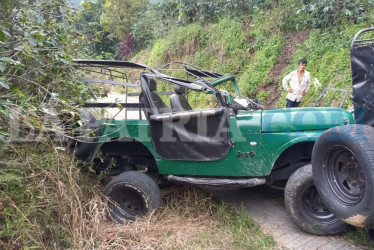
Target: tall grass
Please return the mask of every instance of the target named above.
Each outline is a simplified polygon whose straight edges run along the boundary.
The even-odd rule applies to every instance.
[[[194,249],[269,249],[275,247],[275,242],[272,237],[263,233],[255,222],[244,212],[238,212],[219,201],[215,201],[210,195],[191,187],[186,187],[171,195],[164,197],[162,206],[158,212],[126,225],[115,224],[108,218],[105,203],[105,199],[101,196],[102,182],[97,176],[83,170],[79,163],[50,143],[35,145],[1,145],[0,154],[0,249],[25,249],[29,248],[46,249]]]
[[[89,238],[91,234],[93,217],[91,204],[100,197],[96,186],[98,182],[91,179],[89,175],[83,174],[77,167],[77,163],[64,153],[59,151],[49,143],[38,145],[13,145],[3,146],[0,155],[0,198],[2,206],[0,217],[0,242],[7,248],[27,248],[37,247],[46,249],[54,245],[64,248],[73,248],[82,239]]]

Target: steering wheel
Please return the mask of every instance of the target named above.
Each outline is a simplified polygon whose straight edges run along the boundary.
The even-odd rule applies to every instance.
[[[251,99],[244,97],[247,99],[248,99],[254,109],[259,109],[263,110],[264,108],[264,106],[256,102]]]

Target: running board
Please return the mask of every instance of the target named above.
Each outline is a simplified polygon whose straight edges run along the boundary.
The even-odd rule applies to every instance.
[[[252,187],[260,185],[267,183],[266,182],[265,178],[260,178],[234,179],[212,178],[185,177],[170,175],[166,175],[165,178],[169,181],[174,183],[193,184],[199,185],[218,186],[223,186],[239,188]]]

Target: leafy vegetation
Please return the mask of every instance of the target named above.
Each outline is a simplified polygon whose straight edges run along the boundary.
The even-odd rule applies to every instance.
[[[0,17],[0,94],[0,126],[1,136],[7,135],[7,130],[11,118],[18,118],[27,129],[52,129],[52,125],[44,117],[49,116],[57,111],[83,102],[91,97],[91,92],[86,85],[76,80],[77,74],[71,65],[72,58],[76,56],[83,38],[76,32],[72,32],[77,18],[76,13],[62,4],[58,1],[49,1],[45,0],[35,1],[17,0],[19,1],[3,1]]]
[[[105,209],[100,194],[101,182],[79,168],[79,164],[50,142],[45,142],[35,145],[6,143],[11,129],[25,135],[32,131],[58,131],[54,117],[62,111],[73,111],[81,104],[99,92],[78,81],[80,75],[72,66],[72,58],[121,59],[139,61],[157,67],[172,61],[186,61],[210,70],[236,75],[243,95],[254,97],[255,92],[263,102],[273,93],[257,88],[263,84],[271,84],[269,74],[280,61],[288,37],[297,35],[299,30],[306,29],[311,33],[306,41],[297,45],[297,50],[278,74],[279,79],[291,70],[295,69],[297,60],[305,57],[308,61],[308,69],[314,78],[319,80],[321,86],[313,86],[301,105],[309,106],[325,86],[351,89],[349,50],[350,41],[356,32],[374,22],[373,2],[361,0],[353,1],[316,0],[300,1],[283,0],[277,1],[211,1],[193,0],[133,1],[107,0],[83,1],[78,11],[78,1],[71,1],[75,8],[66,7],[65,0],[2,0],[0,16],[0,218],[0,248],[113,248],[119,244],[129,248],[159,247],[164,248],[254,248],[267,249],[275,246],[274,240],[261,232],[258,227],[246,214],[234,211],[195,190],[189,190],[167,198],[160,214],[123,227],[110,225],[104,213]],[[188,99],[193,107],[212,107],[215,103],[214,97],[205,99],[193,92]],[[367,240],[365,228],[347,236],[362,242]],[[324,100],[325,105],[333,104],[338,96],[333,94]],[[280,90],[279,107],[285,106],[285,91]],[[180,220],[188,222],[184,227],[175,227]],[[148,237],[145,241],[138,241],[143,238],[145,231]],[[11,123],[15,118],[20,128]],[[351,104],[347,99],[345,107]]]
[[[100,22],[100,18],[103,12],[103,6],[106,0],[99,0],[91,2],[82,2],[82,11],[78,12],[79,20],[75,25],[80,34],[84,37],[82,45],[84,51],[87,56],[96,58],[101,59],[113,59],[117,51],[117,47],[120,40],[112,35],[104,25]]]
[[[296,9],[296,13],[305,17],[300,20],[300,24],[307,27],[320,28],[336,26],[344,24],[348,22],[355,23],[359,23],[365,21],[366,18],[364,14],[367,10],[372,8],[374,3],[372,1],[358,0],[354,1],[346,0],[339,1],[331,0],[313,0],[309,1],[303,0],[301,6]]]
[[[100,18],[103,25],[107,27],[109,31],[113,36],[122,41],[128,33],[131,33],[132,27],[140,18],[140,13],[146,8],[147,0],[140,0],[136,1],[126,0],[113,0],[109,1],[105,1],[103,5],[103,12]]]
[[[317,78],[321,85],[322,86],[312,86],[302,105],[308,106],[316,99],[323,89],[327,86],[351,91],[350,55],[349,54],[351,41],[354,35],[357,31],[366,27],[363,23],[359,25],[348,25],[350,26],[332,28],[328,31],[320,29],[316,29],[311,32],[309,37],[304,44],[300,44],[298,49],[291,59],[294,64],[287,67],[286,73],[295,68],[299,58],[308,58],[308,63],[307,70],[311,72],[313,78]],[[336,96],[332,95],[325,105],[329,106],[333,101]],[[287,93],[282,93],[284,96],[280,101],[280,105],[285,105],[285,95]],[[348,97],[345,103],[345,107],[350,106],[350,101]]]
[[[90,214],[90,202],[99,197],[97,186],[98,182],[92,181],[88,173],[83,173],[77,168],[77,164],[72,158],[48,143],[45,143],[34,147],[30,145],[16,145],[7,147],[3,145],[0,149],[0,163],[2,167],[0,174],[0,248],[6,249],[15,248],[42,248],[47,249],[52,247],[63,248],[71,248],[78,247],[80,239],[89,239],[90,233],[85,227],[94,214]]]

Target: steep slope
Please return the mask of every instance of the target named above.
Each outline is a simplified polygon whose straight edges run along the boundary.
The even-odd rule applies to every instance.
[[[193,24],[176,28],[170,32],[168,36],[155,42],[152,48],[138,56],[135,60],[157,67],[172,61],[185,61],[207,69],[230,74],[236,74],[242,95],[252,98],[256,97],[260,98],[267,108],[285,107],[285,91],[280,87],[282,77],[288,72],[295,69],[298,58],[304,58],[308,60],[308,69],[311,73],[312,79],[317,78],[321,84],[320,86],[312,86],[300,106],[309,106],[318,96],[326,86],[351,90],[350,60],[349,49],[351,40],[355,33],[366,26],[354,24],[330,28],[328,31],[323,29],[313,29],[305,31],[282,31],[279,27],[280,18],[273,18],[274,13],[258,16],[254,16],[246,21],[235,19],[222,19],[218,23],[206,25]],[[323,105],[333,105],[339,96],[333,93],[324,100]],[[345,103],[345,107],[349,106],[350,102],[349,97]]]
[[[290,60],[292,56],[296,51],[298,47],[298,44],[303,44],[309,35],[309,31],[294,31],[289,34],[284,46],[283,46],[280,58],[279,57],[278,61],[273,67],[268,75],[270,82],[261,84],[257,89],[256,94],[257,94],[261,91],[267,91],[270,95],[266,100],[264,104],[265,108],[269,109],[270,108],[277,108],[277,103],[281,95],[282,87],[281,89],[280,83],[282,79],[281,76],[286,73],[285,71],[288,65],[295,63]]]

